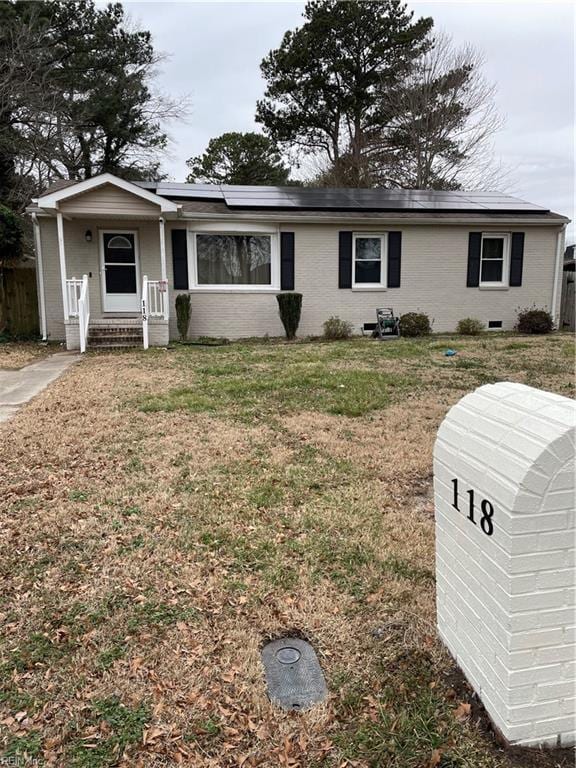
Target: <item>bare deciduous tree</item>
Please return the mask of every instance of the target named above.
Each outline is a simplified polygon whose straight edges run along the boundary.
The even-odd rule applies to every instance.
[[[390,114],[395,115],[381,136],[374,136],[366,153],[374,184],[389,184],[393,181],[400,186],[409,188],[474,189],[501,186],[506,174],[495,158],[492,139],[504,123],[495,105],[495,87],[487,81],[482,73],[483,55],[469,44],[457,49],[449,36],[440,34],[435,39],[434,46],[421,57],[401,87],[390,92],[388,98]]]

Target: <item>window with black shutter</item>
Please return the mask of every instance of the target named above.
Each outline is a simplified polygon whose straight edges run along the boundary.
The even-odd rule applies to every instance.
[[[281,232],[280,237],[280,290],[290,291],[294,290],[295,284],[295,257],[294,232]]]
[[[174,283],[174,288],[178,290],[188,290],[189,286],[188,275],[187,231],[186,229],[173,229],[171,234],[172,238],[173,279]]]
[[[352,286],[352,231],[341,231],[339,234],[339,259],[338,284],[340,289],[350,289]]]
[[[525,236],[524,232],[513,232],[511,240],[510,273],[509,278],[509,285],[512,287],[518,287],[522,285],[524,246],[524,242]]]

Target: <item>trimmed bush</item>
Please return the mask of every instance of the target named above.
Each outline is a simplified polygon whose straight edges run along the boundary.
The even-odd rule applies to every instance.
[[[331,340],[342,339],[347,339],[353,334],[353,324],[347,321],[343,320],[336,316],[333,316],[323,323],[324,337]]]
[[[469,335],[474,336],[479,334],[483,331],[485,327],[483,323],[479,320],[475,318],[464,318],[458,322],[457,329],[457,333],[464,335]]]
[[[516,330],[521,333],[528,334],[546,334],[554,330],[554,323],[551,314],[545,310],[533,307],[527,309],[519,310],[517,318]]]
[[[287,292],[281,293],[276,296],[278,302],[280,318],[284,327],[287,339],[294,339],[300,322],[302,302],[302,293]]]
[[[191,313],[191,299],[190,294],[187,293],[177,294],[175,302],[177,321],[177,326],[181,342],[182,341],[186,341],[188,337],[188,332]]]
[[[401,335],[408,337],[415,337],[429,335],[431,332],[431,324],[428,316],[423,313],[410,312],[400,316],[400,327]]]

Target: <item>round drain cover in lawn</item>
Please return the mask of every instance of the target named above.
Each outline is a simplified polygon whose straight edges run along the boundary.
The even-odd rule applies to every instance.
[[[286,710],[304,710],[325,699],[327,695],[326,683],[315,652],[310,644],[298,638],[283,638],[269,643],[262,649],[262,659],[265,671],[269,698],[275,704]]]

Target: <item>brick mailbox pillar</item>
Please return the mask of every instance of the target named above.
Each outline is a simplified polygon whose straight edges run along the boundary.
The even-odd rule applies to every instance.
[[[436,532],[437,613],[440,636],[478,694],[498,731],[511,744],[565,746],[575,744],[576,695],[575,590],[575,463],[576,401],[512,382],[481,386],[450,409],[439,430],[434,452]]]

